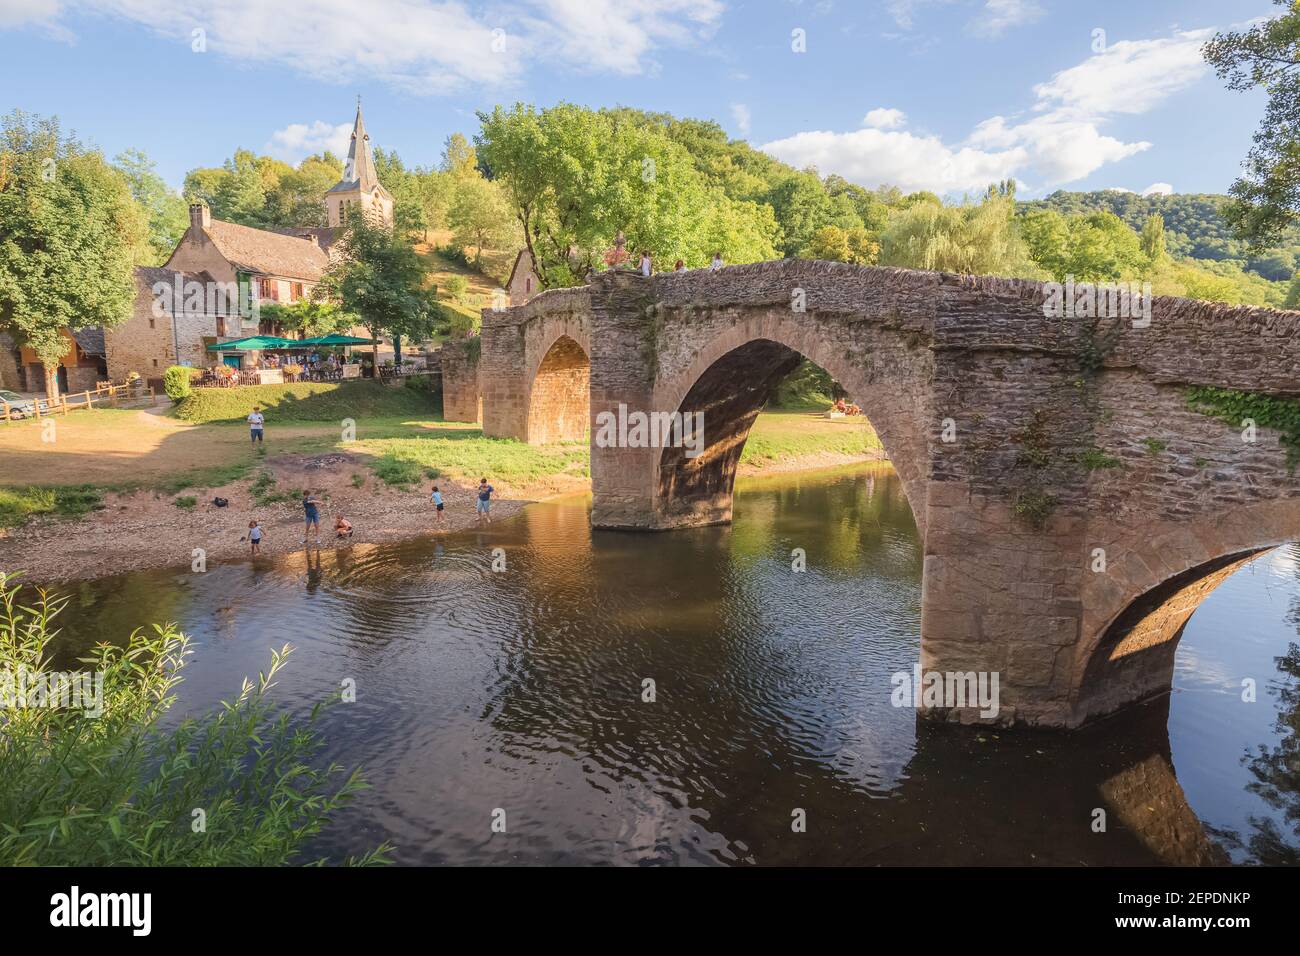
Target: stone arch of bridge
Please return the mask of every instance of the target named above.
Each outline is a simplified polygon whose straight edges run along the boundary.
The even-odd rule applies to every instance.
[[[1276,499],[1232,509],[1211,522],[1188,522],[1148,532],[1141,538],[1120,538],[1103,549],[1108,559],[1104,571],[1093,573],[1083,590],[1083,638],[1077,646],[1075,663],[1074,724],[1107,713],[1133,702],[1171,690],[1175,652],[1187,623],[1208,595],[1232,574],[1277,547],[1300,538],[1300,500]]]
[[[870,371],[849,360],[835,328],[821,328],[813,317],[805,314],[790,318],[787,310],[775,310],[738,322],[700,347],[687,367],[656,385],[653,407],[683,413],[703,412],[703,451],[690,458],[683,447],[665,447],[659,457],[655,485],[662,512],[695,516],[685,524],[728,521],[736,468],[751,426],[781,380],[805,357],[826,371],[848,392],[851,401],[859,405],[880,440],[884,453],[900,476],[917,526],[924,533],[925,480],[924,435],[919,433],[915,421],[900,421],[899,406],[891,400],[889,384],[873,381]]]
[[[545,444],[564,441],[580,441],[587,436],[590,417],[590,343],[586,331],[571,321],[544,324],[536,346],[529,349],[529,363],[526,373],[526,440],[531,444]]]

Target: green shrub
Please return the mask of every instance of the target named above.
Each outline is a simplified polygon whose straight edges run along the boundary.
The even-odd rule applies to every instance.
[[[197,505],[197,499],[194,495],[177,497],[173,503],[179,508],[186,510],[191,510]]]
[[[429,417],[433,411],[430,393],[425,390],[386,387],[372,380],[337,383],[302,383],[250,386],[235,388],[196,388],[176,406],[175,414],[183,420],[196,423],[217,422],[244,422],[255,406],[260,406],[267,419],[268,435],[273,434],[276,423],[290,421],[341,421],[346,418],[357,420],[370,417]]]
[[[174,401],[178,401],[190,395],[192,383],[198,370],[183,366],[171,366],[166,369],[163,378],[164,390],[168,397]]]
[[[270,702],[270,691],[292,648],[272,652],[270,668],[254,682],[246,678],[237,696],[209,712],[187,717],[169,731],[158,726],[176,699],[174,691],[191,648],[188,639],[170,624],[133,632],[122,647],[104,642],[80,662],[85,673],[94,675],[87,706],[3,706],[0,715],[0,865],[77,866],[266,866],[296,863],[304,846],[365,785],[358,770],[348,772],[333,762],[321,768],[317,757],[324,743],[318,729],[320,704],[303,720]],[[0,574],[0,673],[23,674],[27,688],[60,679],[49,670],[60,602],[21,596],[13,579]],[[385,863],[390,846],[383,844],[348,864]]]
[[[376,475],[387,484],[398,486],[408,486],[419,482],[422,475],[422,468],[418,462],[398,457],[390,453],[383,456],[376,461],[372,467]]]
[[[0,488],[0,527],[16,527],[26,522],[29,518],[44,514],[55,514],[62,517],[75,518],[103,508],[102,492],[92,486],[69,486],[54,488],[33,487],[25,489],[12,489]]]
[[[450,299],[454,302],[460,302],[468,290],[469,286],[468,280],[463,275],[452,275],[443,280],[442,285],[444,290]]]

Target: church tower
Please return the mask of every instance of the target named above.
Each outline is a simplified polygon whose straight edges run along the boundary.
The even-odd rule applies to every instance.
[[[350,217],[360,214],[372,216],[391,227],[393,223],[394,198],[378,180],[370,137],[365,129],[359,97],[357,111],[346,163],[342,179],[325,194],[329,227],[343,226]]]

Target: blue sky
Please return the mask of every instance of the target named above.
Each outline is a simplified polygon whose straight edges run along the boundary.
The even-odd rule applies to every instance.
[[[623,105],[718,120],[728,131],[800,167],[809,163],[872,187],[884,182],[956,195],[1010,175],[1029,196],[1061,188],[1222,192],[1234,179],[1263,109],[1262,95],[1229,93],[1200,59],[1199,47],[1209,32],[1275,13],[1269,0],[696,0],[520,0],[486,3],[383,0],[0,0],[0,107],[53,115],[112,155],[127,147],[142,148],[176,187],[190,167],[216,165],[240,146],[294,161],[326,145],[343,146],[358,93],[375,144],[397,150],[408,164],[435,164],[448,133],[476,131],[475,111],[500,103]]]

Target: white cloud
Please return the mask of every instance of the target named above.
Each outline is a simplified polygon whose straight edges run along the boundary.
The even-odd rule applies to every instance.
[[[1170,96],[1200,79],[1209,70],[1201,54],[1201,47],[1215,31],[1205,29],[1178,33],[1172,37],[1150,40],[1116,42],[1078,65],[1055,74],[1049,81],[1033,88],[1043,108],[1063,106],[1098,114],[1113,113],[1138,114],[1147,112]]]
[[[877,108],[868,112],[863,120],[863,124],[870,127],[883,130],[899,129],[906,124],[906,116],[903,111],[892,108]]]
[[[63,10],[62,0],[0,0],[0,30],[23,27],[34,27],[47,34],[64,41],[70,41],[74,38],[70,31],[58,24],[58,19]]]
[[[520,0],[499,17],[471,10],[461,0],[369,0],[362,8],[350,0],[155,0],[81,0],[65,7],[57,0],[0,0],[0,28],[35,25],[68,29],[59,17],[71,9],[121,18],[188,46],[193,28],[205,29],[209,53],[247,62],[283,64],[317,79],[344,83],[360,79],[376,79],[409,92],[440,94],[472,87],[496,87],[518,81],[524,70],[535,62],[561,60],[571,67],[633,75],[655,69],[654,52],[662,46],[690,44],[710,35],[722,19],[722,0]]]
[[[333,125],[317,119],[313,124],[292,124],[274,132],[264,148],[268,154],[291,164],[295,164],[307,156],[329,150],[342,159],[346,156],[349,149],[352,123]]]
[[[730,108],[734,121],[739,132],[743,137],[749,134],[751,126],[751,112],[749,107],[744,104],[732,104]]]
[[[1013,27],[1023,26],[1036,21],[1044,15],[1044,9],[1034,0],[986,0],[984,8],[979,16],[971,24],[971,31],[977,35],[987,37],[996,37]]]
[[[928,189],[941,193],[983,190],[992,181],[1008,178],[1026,163],[1026,153],[1021,147],[998,152],[951,147],[934,136],[920,136],[910,132],[862,129],[847,133],[820,131],[802,132],[790,137],[763,145],[761,149],[799,168],[814,164],[823,174],[834,172],[856,182],[873,185],[887,183],[908,191]]]
[[[1162,182],[1158,182],[1152,184],[1142,191],[1141,196],[1162,195],[1172,195],[1175,191],[1171,184]]]
[[[1034,189],[1046,189],[1083,179],[1101,168],[1152,148],[1146,140],[1125,141],[1101,131],[1112,115],[1145,113],[1201,78],[1207,70],[1200,57],[1200,46],[1213,30],[1182,31],[1166,38],[1121,42],[1033,87],[1035,101],[1026,116],[993,116],[977,124],[965,140],[949,144],[937,137],[895,131],[903,122],[887,126],[896,111],[872,110],[863,123],[876,128],[844,133],[813,131],[796,134],[761,147],[776,157],[796,165],[816,164],[823,173],[835,172],[867,185],[890,183],[905,189],[928,188],[942,193],[978,190],[994,179],[1013,178]],[[916,4],[904,3],[896,12],[909,12]],[[1005,13],[1013,4],[999,4]]]

